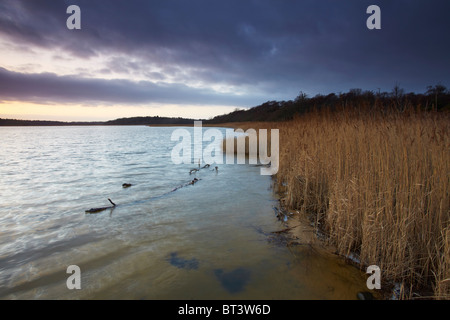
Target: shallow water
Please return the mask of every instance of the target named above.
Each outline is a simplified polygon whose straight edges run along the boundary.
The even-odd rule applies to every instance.
[[[355,299],[357,292],[365,290],[365,275],[334,257],[306,246],[298,246],[290,249],[270,239],[267,234],[285,227],[275,216],[273,208],[278,204],[271,185],[271,177],[260,175],[260,167],[249,165],[220,164],[217,172],[208,167],[190,176],[189,170],[198,166],[193,164],[174,165],[171,161],[171,150],[176,143],[170,140],[174,128],[128,127],[0,127],[0,298],[7,299]],[[68,265],[78,265],[81,270],[81,290],[69,290],[66,285]],[[118,206],[96,214],[85,214],[89,208],[109,206],[108,197]],[[197,183],[172,190],[189,182],[195,177],[200,179]],[[123,183],[133,184],[130,188],[122,188]]]

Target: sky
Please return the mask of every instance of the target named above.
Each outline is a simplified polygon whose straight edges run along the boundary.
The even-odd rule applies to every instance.
[[[248,108],[273,100],[292,100],[301,92],[309,95],[346,92],[354,88],[389,92],[397,85],[407,92],[425,93],[427,86],[441,84],[450,87],[450,0],[440,0],[213,0],[0,0],[0,118],[73,121],[101,121],[134,116],[162,116],[206,119],[242,108]],[[370,5],[379,5],[381,29],[367,29],[366,21],[371,15],[366,12]],[[66,12],[70,5],[80,6],[80,29],[68,29],[66,23],[71,14]]]

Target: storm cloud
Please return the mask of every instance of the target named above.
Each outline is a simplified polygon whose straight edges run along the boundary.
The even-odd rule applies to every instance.
[[[153,102],[175,104],[220,105],[231,102],[237,104],[248,104],[250,98],[221,94],[211,90],[190,88],[182,84],[157,84],[147,81],[132,82],[128,80],[111,80],[84,78],[72,76],[59,76],[53,73],[25,74],[8,71],[0,67],[0,95],[1,99],[35,102],[40,103],[65,102],[74,103],[82,101],[93,104],[98,103],[119,103],[140,104]]]
[[[448,56],[450,42],[448,38],[450,2],[446,0],[416,1],[314,0],[300,1],[259,0],[249,1],[225,0],[221,1],[199,0],[182,1],[172,0],[91,1],[87,0],[56,1],[52,0],[5,0],[0,3],[0,40],[28,50],[45,50],[54,52],[55,59],[64,59],[67,64],[103,59],[98,68],[74,69],[71,75],[60,75],[55,72],[22,72],[10,70],[3,60],[0,71],[0,100],[13,100],[70,102],[165,103],[252,106],[268,100],[293,99],[300,91],[313,94],[347,91],[352,88],[390,91],[396,84],[408,91],[423,92],[428,84],[449,84],[450,60]],[[66,25],[66,8],[74,3],[81,8],[81,30],[67,30]],[[381,30],[367,30],[367,6],[377,4],[381,9]],[[104,77],[112,73],[116,74],[115,78]]]

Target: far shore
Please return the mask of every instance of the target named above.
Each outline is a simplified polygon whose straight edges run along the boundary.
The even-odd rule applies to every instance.
[[[241,129],[245,130],[247,129],[255,126],[255,122],[237,122],[215,123],[204,123],[203,121],[202,126],[205,127],[223,127],[237,129]],[[152,127],[194,127],[194,122],[190,123],[192,124],[151,124],[145,126]],[[260,122],[258,126],[259,128],[260,126]]]

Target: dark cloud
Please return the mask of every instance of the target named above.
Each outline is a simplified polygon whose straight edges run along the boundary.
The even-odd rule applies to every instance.
[[[310,94],[346,91],[351,88],[390,90],[397,83],[408,91],[424,91],[426,86],[437,83],[448,84],[450,66],[448,33],[450,21],[447,17],[450,7],[449,0],[412,1],[408,0],[385,1],[349,0],[336,1],[328,0],[285,1],[273,0],[225,0],[221,1],[199,0],[180,1],[168,0],[93,1],[89,0],[57,1],[51,0],[4,0],[0,5],[0,32],[15,43],[54,49],[61,56],[88,58],[107,54],[118,57],[108,65],[110,72],[139,73],[164,82],[169,76],[177,76],[180,82],[194,80],[212,84],[231,86],[245,89],[250,94],[243,100],[253,106],[265,99],[290,99],[301,90]],[[80,96],[87,100],[95,97],[89,88],[99,86],[104,96],[126,102],[147,101],[151,95],[163,100],[163,92],[181,101],[191,97],[198,102],[201,98],[212,99],[218,103],[233,104],[241,101],[233,94],[228,101],[225,96],[211,91],[192,90],[186,86],[143,83],[137,85],[129,81],[104,81],[63,77],[62,83],[76,82]],[[80,5],[82,13],[82,31],[70,31],[64,26],[68,15],[64,12],[69,4]],[[373,4],[380,5],[382,13],[382,29],[374,31],[366,29],[366,8]],[[30,84],[38,75],[23,75],[21,80]],[[148,66],[158,64],[162,70],[153,70]],[[40,75],[49,81],[56,75]],[[71,89],[65,89],[58,87],[70,97]],[[99,68],[101,75],[109,71]],[[22,93],[28,89],[22,84]]]
[[[4,100],[12,100],[36,102],[85,103],[138,104],[154,103],[212,105],[246,105],[256,98],[249,96],[242,96],[219,93],[209,89],[201,89],[189,87],[183,84],[174,84],[154,83],[147,81],[134,82],[129,80],[113,80],[86,78],[71,76],[59,76],[53,73],[27,74],[12,72],[0,67],[0,97]]]

